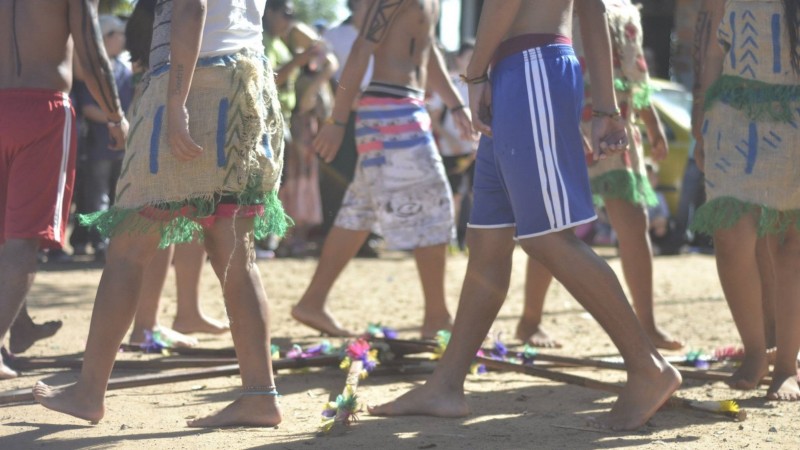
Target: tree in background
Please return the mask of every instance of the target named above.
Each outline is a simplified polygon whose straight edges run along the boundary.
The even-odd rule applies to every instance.
[[[132,11],[135,0],[100,0],[98,10],[100,14],[113,14],[121,16],[128,16]]]

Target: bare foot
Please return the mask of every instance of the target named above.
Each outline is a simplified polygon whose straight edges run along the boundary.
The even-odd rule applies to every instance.
[[[678,350],[684,347],[684,343],[670,335],[670,334],[656,327],[655,329],[647,331],[648,335],[656,348],[668,350]]]
[[[767,392],[767,398],[771,400],[788,401],[800,401],[800,385],[798,385],[798,374],[796,370],[794,373],[784,374],[773,373],[773,380]]]
[[[518,324],[516,332],[516,338],[524,344],[534,347],[547,348],[561,348],[563,344],[549,335],[541,326],[537,325],[529,327],[521,321]]]
[[[631,374],[623,390],[609,413],[604,417],[590,419],[589,425],[599,428],[620,431],[637,429],[647,422],[681,384],[682,380],[679,372],[667,362],[664,368],[654,376],[650,375],[646,376]]]
[[[293,318],[307,326],[317,330],[324,334],[333,337],[349,337],[354,335],[354,333],[342,327],[338,321],[325,309],[319,310],[311,310],[303,308],[298,304],[293,307],[291,313]]]
[[[62,321],[56,320],[47,322],[40,324],[36,324],[31,321],[18,324],[15,321],[15,325],[11,327],[9,335],[9,350],[13,353],[23,353],[33,345],[36,341],[53,336],[62,326]]]
[[[51,387],[40,381],[37,382],[32,391],[36,401],[49,409],[89,421],[93,424],[97,424],[104,416],[104,406],[102,397],[98,400],[93,395],[89,395],[76,384],[65,387]]]
[[[3,380],[10,379],[18,377],[18,373],[5,365],[4,364],[1,357],[0,358],[0,380]]]
[[[176,316],[176,318],[173,323],[172,330],[181,333],[189,334],[194,333],[203,333],[216,335],[225,333],[230,330],[230,324],[207,317],[201,314],[202,315],[186,318]]]
[[[443,330],[448,331],[452,331],[452,318],[448,315],[441,318],[431,318],[425,317],[422,325],[420,328],[421,339],[426,340],[435,339],[438,332]]]
[[[731,388],[741,390],[752,390],[756,388],[761,380],[769,371],[766,353],[758,353],[751,358],[746,352],[741,365],[726,382]]]
[[[187,421],[187,427],[220,427],[239,426],[262,427],[274,427],[282,421],[281,414],[275,395],[250,395],[242,396],[218,412],[202,418]]]
[[[181,333],[164,326],[158,326],[152,330],[151,333],[158,334],[158,338],[167,348],[185,348],[197,346],[199,341],[195,338]],[[138,346],[144,344],[146,340],[145,330],[141,329],[134,329],[131,333],[129,341],[130,345]]]
[[[420,415],[451,418],[467,416],[470,412],[463,391],[443,391],[427,385],[414,389],[387,403],[376,406],[368,406],[368,410],[371,415],[380,416]]]

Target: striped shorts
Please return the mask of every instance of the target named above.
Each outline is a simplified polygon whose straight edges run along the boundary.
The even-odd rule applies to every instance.
[[[335,223],[339,227],[352,230],[373,230],[382,235],[389,249],[407,250],[449,243],[454,236],[454,218],[452,197],[442,161],[430,130],[430,118],[421,99],[411,97],[399,98],[395,96],[372,96],[369,88],[359,104],[356,122],[356,139],[359,156],[354,178],[347,191]]]
[[[469,222],[471,228],[496,228],[515,227],[517,239],[533,237],[570,228],[596,219],[579,127],[583,97],[583,83],[580,65],[570,45],[556,44],[528,49],[499,60],[492,72],[492,120],[493,138],[483,136],[477,154],[474,184],[474,203]]]

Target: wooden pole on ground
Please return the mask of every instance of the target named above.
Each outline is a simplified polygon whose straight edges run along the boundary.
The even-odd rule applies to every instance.
[[[110,379],[108,385],[108,390],[112,390],[196,380],[235,375],[239,375],[239,364],[229,364],[220,366],[180,372],[178,373],[148,374],[114,378]],[[281,359],[273,361],[273,370],[297,369],[301,368],[335,366],[340,363],[340,357],[336,354],[300,359]],[[0,393],[0,404],[6,404],[26,402],[30,402],[34,400],[31,389],[21,389]]]

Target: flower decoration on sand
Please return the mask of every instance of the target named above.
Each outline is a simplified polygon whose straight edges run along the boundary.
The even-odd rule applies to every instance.
[[[397,339],[398,335],[397,331],[391,328],[383,326],[379,323],[370,323],[367,328],[366,335],[374,338]]]
[[[358,399],[352,386],[348,385],[345,389],[344,393],[337,396],[336,400],[327,403],[322,413],[322,423],[319,430],[326,432],[330,431],[336,421],[338,421],[348,426],[359,419],[356,414],[362,409]]]
[[[156,328],[153,330],[144,330],[145,338],[144,342],[140,343],[139,345],[143,352],[148,353],[158,353],[168,355],[171,342],[163,336],[160,330]]]
[[[353,361],[361,361],[363,364],[363,368],[360,374],[360,378],[362,379],[366,378],[371,371],[377,366],[378,360],[378,349],[371,349],[369,342],[362,338],[360,338],[347,345],[346,354],[341,363],[340,368],[347,371],[350,367]]]
[[[440,359],[444,353],[451,337],[451,332],[446,330],[438,331],[435,339],[437,346],[434,351],[434,353],[431,357],[431,359],[436,360]]]
[[[685,356],[685,364],[691,367],[706,370],[710,368],[710,363],[714,361],[716,358],[705,354],[699,350],[693,350],[688,352]]]
[[[332,347],[329,341],[325,340],[320,343],[320,344],[307,347],[305,349],[296,344],[291,347],[293,348],[286,353],[286,358],[300,359],[331,354],[333,351]]]

